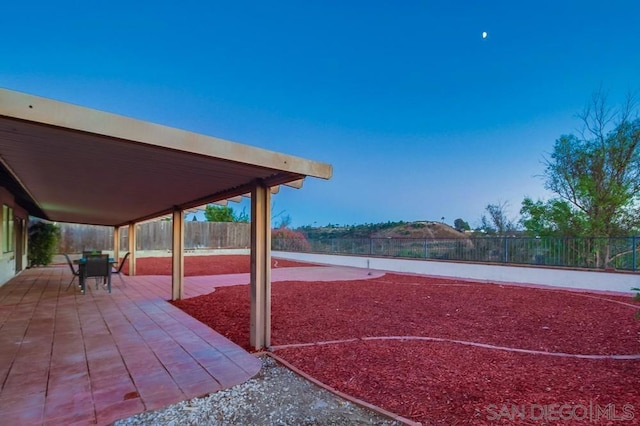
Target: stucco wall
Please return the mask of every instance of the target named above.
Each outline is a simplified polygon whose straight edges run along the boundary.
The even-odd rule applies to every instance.
[[[10,252],[4,253],[0,249],[0,286],[16,275],[16,261],[17,259],[22,271],[26,266],[26,231],[24,230],[19,234],[17,225],[14,219],[14,250]],[[13,217],[23,219],[25,228],[28,217],[26,212],[20,207],[15,204],[13,195],[4,188],[0,187],[0,224],[2,224],[2,205],[6,205],[13,208]],[[0,239],[3,238],[2,231],[0,226]],[[21,241],[18,243],[18,238]],[[18,260],[16,256],[19,256]]]
[[[640,287],[640,274],[597,271],[582,271],[550,268],[458,263],[437,261],[348,256],[285,252],[275,251],[271,255],[283,258],[326,264],[390,271],[467,279],[489,282],[529,284],[589,290],[608,291],[630,293],[632,287]]]
[[[0,257],[0,285],[2,285],[10,279],[15,276],[15,259],[11,256],[5,256]]]

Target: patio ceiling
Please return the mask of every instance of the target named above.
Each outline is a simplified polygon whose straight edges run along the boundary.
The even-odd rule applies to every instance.
[[[187,209],[244,195],[250,192],[256,181],[262,181],[269,187],[284,184],[299,188],[301,180],[308,176],[329,179],[333,173],[330,165],[177,129],[8,90],[0,88],[0,183],[17,195],[16,201],[32,214],[53,221],[115,226],[119,226],[168,214],[177,209]]]

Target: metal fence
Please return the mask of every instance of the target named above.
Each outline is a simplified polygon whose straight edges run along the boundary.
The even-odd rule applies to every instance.
[[[310,239],[273,237],[271,249],[286,251],[422,259],[434,259],[472,262],[553,266],[594,269],[639,270],[640,236],[614,238],[557,238],[493,237],[446,239],[378,238],[330,238]],[[185,222],[185,250],[229,248],[250,248],[250,223],[203,222]],[[108,250],[113,248],[113,228],[72,224],[61,224],[61,238],[58,249],[58,253],[79,253],[87,249]],[[138,224],[136,250],[171,250],[172,224],[169,220]],[[121,250],[128,250],[128,229],[124,226],[120,231]]]
[[[640,242],[640,237],[633,236],[620,238],[558,238],[492,237],[448,239],[376,238],[344,238],[302,239],[272,239],[272,249],[286,251],[390,257],[418,259],[434,259],[471,262],[553,266],[594,269],[638,270],[638,253]]]

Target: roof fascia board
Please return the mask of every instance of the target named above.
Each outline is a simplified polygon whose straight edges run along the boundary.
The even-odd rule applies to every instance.
[[[332,166],[327,164],[212,137],[88,108],[0,88],[0,116],[28,121],[140,143],[155,147],[180,151],[277,170],[325,179],[332,177]]]

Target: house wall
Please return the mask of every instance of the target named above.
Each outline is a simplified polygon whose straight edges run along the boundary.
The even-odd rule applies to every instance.
[[[13,195],[3,187],[0,187],[0,286],[5,283],[19,272],[27,267],[27,233],[28,215],[26,211],[16,204]],[[8,221],[11,230],[8,234],[4,221]],[[8,236],[12,242],[8,245],[2,244]],[[2,208],[6,205],[8,209]]]
[[[15,242],[14,246],[16,249],[15,254],[16,264],[16,268],[15,272],[18,273],[28,267],[28,234],[29,216],[28,212],[16,204],[14,207],[14,216],[15,220],[14,227],[14,236]],[[20,223],[17,223],[19,219]]]
[[[495,283],[537,285],[595,291],[630,293],[633,287],[639,287],[640,276],[636,273],[576,270],[555,268],[514,266],[437,261],[337,255],[330,255],[273,251],[271,256],[308,262],[396,272],[411,273],[464,279]]]

